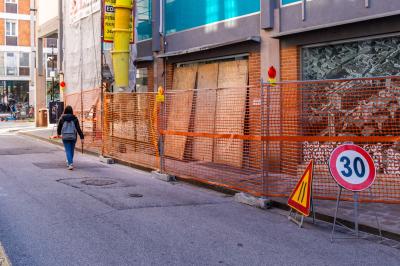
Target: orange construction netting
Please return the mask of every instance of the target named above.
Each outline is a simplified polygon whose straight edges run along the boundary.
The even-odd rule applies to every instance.
[[[104,97],[104,112],[103,149],[104,155],[139,166],[154,169],[158,169],[160,164],[158,144],[157,124],[158,118],[158,112],[154,93],[106,93]]]
[[[102,129],[101,106],[101,89],[99,88],[65,95],[64,99],[65,101],[65,106],[71,105],[74,111],[74,113],[80,121],[83,132],[85,136],[84,149],[97,153],[101,153],[102,145]],[[80,147],[80,144],[76,145]]]
[[[330,175],[327,162],[333,149],[344,142],[352,142],[366,149],[371,155],[377,167],[377,178],[372,188],[372,198],[368,192],[361,193],[360,200],[389,203],[400,203],[400,77],[302,82],[286,82],[273,85],[264,84],[259,88],[248,86],[206,89],[182,89],[165,92],[165,103],[156,102],[156,93],[105,93],[104,98],[103,132],[99,124],[99,105],[92,94],[83,95],[83,117],[85,132],[94,139],[88,145],[102,149],[103,154],[135,165],[160,170],[168,174],[218,185],[259,196],[288,197],[310,160],[315,161],[314,197],[321,199],[336,199],[338,187]],[[75,110],[81,111],[79,95],[67,95],[66,103],[73,102]],[[352,194],[344,192],[343,199],[352,200]]]

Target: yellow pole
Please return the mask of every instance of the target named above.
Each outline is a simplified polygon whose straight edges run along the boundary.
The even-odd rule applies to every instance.
[[[130,23],[132,11],[132,0],[116,0],[115,9],[115,17],[114,40],[114,47],[112,53],[113,64],[115,79],[115,86],[118,88],[125,88],[129,86],[129,64],[130,50],[129,48],[131,36]]]

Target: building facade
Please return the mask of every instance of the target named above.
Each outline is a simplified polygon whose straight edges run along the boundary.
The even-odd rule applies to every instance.
[[[136,2],[137,22],[137,56],[136,60],[137,72],[136,82],[138,90],[154,91],[158,86],[163,85],[168,89],[172,89],[174,72],[179,71],[177,68],[194,67],[199,71],[206,71],[202,65],[214,64],[211,71],[218,72],[219,64],[225,62],[226,68],[230,63],[239,62],[243,67],[240,71],[247,76],[245,85],[254,85],[259,82],[260,74],[260,0],[241,1],[235,0],[226,1],[222,0],[214,1],[185,1],[181,0],[173,1],[162,1],[140,0]],[[214,72],[214,77],[218,80],[218,75]]]
[[[31,55],[32,49],[31,44],[31,27],[30,0],[4,0],[0,2],[0,103],[4,106],[15,104],[23,106],[33,105],[34,95],[33,97],[34,90],[30,87],[31,75],[33,72]]]
[[[253,85],[266,77],[266,70],[270,65],[278,69],[278,78],[285,80],[306,80],[352,78],[394,75],[399,75],[398,55],[399,43],[399,24],[400,2],[395,0],[368,0],[344,1],[260,0],[243,1],[229,0],[207,1],[166,1],[138,0],[136,4],[137,14],[137,89],[142,90],[153,90],[162,83],[161,75],[165,72],[166,81],[163,82],[167,89],[171,87],[174,67],[186,62],[201,64],[205,62],[243,59],[253,63],[248,64],[249,85]],[[254,62],[260,63],[256,70]],[[381,60],[381,54],[385,55],[385,60]],[[161,65],[166,62],[166,70]],[[166,61],[160,64],[161,59]]]
[[[376,109],[377,117],[386,116],[388,123],[372,121],[375,113],[369,112],[357,126],[351,118],[361,110],[371,110],[370,106],[381,106],[390,78],[362,81],[345,79],[399,75],[399,18],[400,2],[396,0],[309,1],[303,0],[135,0],[135,41],[131,48],[131,60],[136,76],[130,76],[132,86],[126,92],[136,91],[141,93],[123,93],[112,89],[112,44],[101,43],[101,1],[68,0],[63,3],[64,58],[63,63],[66,85],[65,102],[73,106],[83,121],[85,132],[91,135],[89,146],[98,148],[106,155],[127,162],[152,168],[165,167],[169,173],[214,183],[216,177],[219,184],[248,191],[247,184],[256,195],[266,195],[267,176],[263,172],[266,168],[280,175],[270,175],[279,186],[272,194],[284,196],[290,180],[295,180],[309,155],[315,158],[314,149],[328,155],[337,142],[330,141],[332,137],[354,136],[358,137],[396,135],[389,127],[397,124],[400,112]],[[160,86],[164,87],[167,93],[162,110],[162,130],[158,131],[160,125],[156,118],[158,97],[154,94]],[[271,66],[277,69],[277,81],[285,81],[272,86],[263,83]],[[160,133],[165,164],[157,163]],[[298,84],[308,84],[317,79],[322,86],[308,87]],[[308,142],[306,137],[323,140],[326,145]],[[373,87],[369,93],[359,93],[363,85]],[[262,133],[277,139],[259,141]],[[326,169],[326,165],[322,162],[319,169]],[[105,10],[110,13],[114,10],[108,6]],[[330,187],[332,182],[325,180]]]

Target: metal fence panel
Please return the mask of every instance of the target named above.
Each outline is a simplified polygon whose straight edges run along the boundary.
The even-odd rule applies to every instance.
[[[346,142],[352,142],[364,148],[372,155],[378,170],[376,184],[371,188],[374,196],[372,200],[367,192],[361,194],[361,199],[367,201],[395,203],[400,202],[400,148],[399,144],[400,136],[400,78],[396,77],[376,78],[306,82],[294,82],[280,83],[275,86],[264,84],[263,88],[268,96],[268,110],[269,122],[264,126],[269,129],[267,135],[262,139],[270,146],[267,150],[267,195],[287,197],[290,193],[307,164],[312,158],[315,162],[314,197],[322,199],[335,199],[337,192],[337,186],[330,175],[328,165],[329,156],[335,147]],[[351,200],[352,194],[346,192],[344,198]]]
[[[156,102],[156,95],[153,93],[106,93],[104,97],[104,112],[103,149],[104,155],[112,157],[136,165],[153,169],[159,169],[160,160],[159,156],[158,141],[159,137],[158,132],[158,110]]]

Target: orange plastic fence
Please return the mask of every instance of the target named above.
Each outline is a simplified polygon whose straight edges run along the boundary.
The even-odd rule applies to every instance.
[[[155,100],[156,95],[152,93],[106,93],[104,97],[104,132],[103,151],[105,155],[136,165],[158,170],[160,163],[158,145],[158,135],[157,130],[158,112]]]
[[[361,200],[368,201],[394,203],[400,202],[400,78],[396,77],[328,81],[279,83],[274,86],[264,84],[261,90],[254,88],[233,88],[202,91],[171,92],[167,93],[165,107],[166,126],[161,132],[165,137],[164,170],[169,173],[206,182],[213,183],[258,195],[285,197],[289,195],[311,158],[316,162],[314,190],[316,199],[335,199],[337,192],[337,185],[330,176],[327,161],[334,148],[344,142],[353,142],[363,147],[371,153],[378,169],[378,178],[372,189],[372,198],[369,192],[362,193]],[[352,194],[345,193],[344,198],[351,200]]]
[[[316,198],[329,199],[334,199],[337,193],[337,186],[330,175],[327,163],[329,157],[333,149],[344,142],[352,142],[366,149],[372,156],[377,167],[377,179],[372,188],[372,197],[369,192],[362,193],[361,198],[366,201],[396,203],[400,202],[400,148],[399,144],[400,136],[400,77],[389,77],[385,78],[372,78],[345,80],[336,80],[309,82],[290,82],[278,84],[274,87],[266,85],[264,87],[268,108],[263,116],[267,116],[266,131],[267,136],[279,136],[279,140],[266,140],[267,149],[267,195],[278,196],[287,196],[293,188],[301,173],[311,158],[316,162],[314,190]],[[345,197],[349,200],[352,195],[346,192]]]
[[[164,171],[169,174],[235,189],[259,196],[288,197],[311,158],[315,161],[314,197],[322,199],[336,199],[337,185],[330,176],[327,161],[333,149],[344,142],[352,142],[365,148],[372,155],[378,170],[377,180],[372,188],[373,198],[366,192],[361,194],[361,200],[368,201],[400,204],[400,77],[361,79],[279,83],[273,86],[264,83],[261,88],[249,87],[170,91],[165,94],[165,103],[156,103],[156,93],[110,93],[104,95],[104,121],[102,146],[104,154],[133,164]],[[352,194],[345,193],[343,198],[351,200]]]
[[[163,170],[170,174],[185,178],[195,179],[199,181],[215,184],[259,195],[263,194],[264,185],[262,166],[262,127],[262,119],[261,90],[256,88],[240,87],[238,88],[206,89],[183,91],[173,91],[167,92],[163,115],[165,123],[162,132],[164,139]]]

